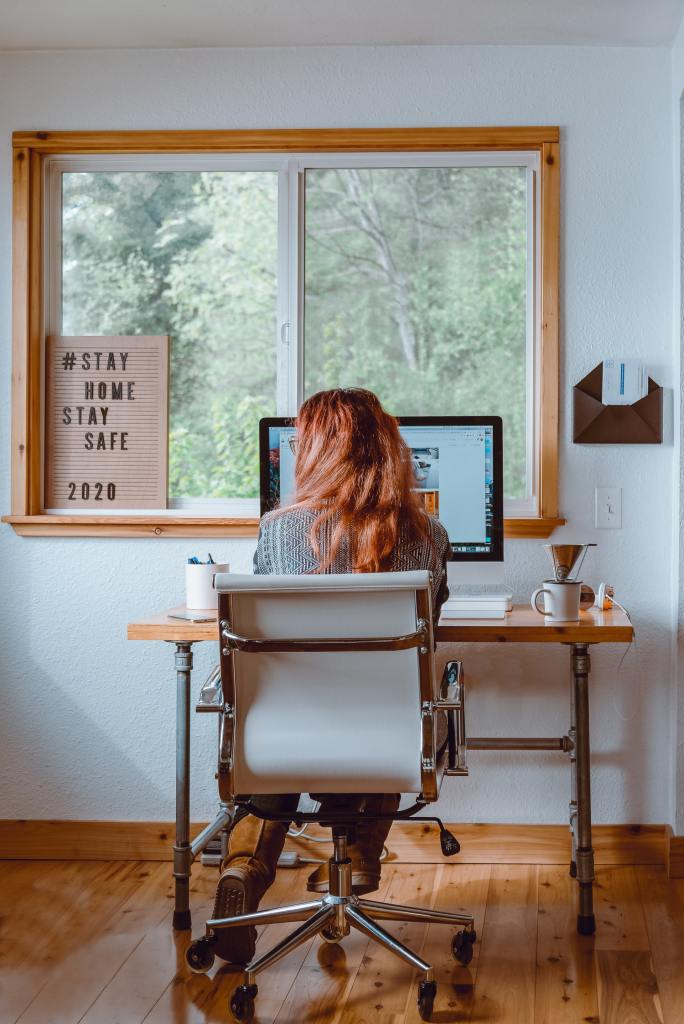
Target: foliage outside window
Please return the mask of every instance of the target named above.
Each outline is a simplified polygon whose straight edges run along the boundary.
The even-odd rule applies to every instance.
[[[169,334],[171,341],[170,375],[169,494],[171,498],[253,498],[258,496],[258,418],[276,414],[277,174],[273,172],[126,172],[65,172],[62,177],[62,330],[63,335]]]
[[[525,498],[527,481],[527,323],[527,185],[524,167],[406,167],[387,169],[329,169],[306,171],[305,355],[305,393],[333,386],[363,384],[375,391],[390,410],[399,415],[501,415],[504,421],[506,498]]]

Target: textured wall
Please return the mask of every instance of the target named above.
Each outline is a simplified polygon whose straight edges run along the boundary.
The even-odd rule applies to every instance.
[[[673,808],[674,727],[671,655],[673,611],[673,439],[671,390],[667,442],[661,447],[588,449],[570,444],[570,386],[607,354],[645,357],[656,380],[672,389],[672,140],[670,57],[666,50],[541,47],[427,47],[25,54],[0,57],[0,346],[0,508],[9,506],[10,238],[9,136],[12,129],[194,128],[377,125],[560,124],[563,141],[562,215],[561,508],[570,523],[556,537],[600,542],[586,569],[585,579],[613,581],[638,626],[638,650],[597,649],[593,655],[594,808],[596,821],[665,821]],[[183,561],[199,544],[168,540],[152,541],[25,539],[3,526],[0,599],[2,692],[0,713],[1,817],[166,819],[173,814],[174,682],[170,647],[125,641],[125,622],[182,599]],[[505,734],[515,721],[524,733],[557,734],[566,729],[567,657],[560,648],[481,648],[465,652],[471,684],[470,727],[473,733]],[[565,764],[556,756],[473,754],[471,778],[447,783],[441,802],[442,814],[451,820],[549,822],[564,820],[568,791]],[[214,721],[194,721],[192,817],[207,818],[212,808]],[[539,543],[517,541],[507,547],[507,577],[522,600],[547,573],[546,558]],[[623,487],[623,530],[593,530],[593,489],[597,484]],[[250,564],[251,541],[211,543],[212,554],[243,570]],[[201,676],[212,660],[208,645],[195,657]]]
[[[675,402],[675,436],[679,443],[673,476],[674,494],[673,551],[679,571],[673,577],[674,665],[672,703],[673,719],[676,723],[676,738],[672,751],[672,769],[674,777],[672,816],[677,834],[684,834],[684,467],[681,460],[682,442],[684,438],[684,380],[681,354],[684,341],[684,308],[682,304],[684,272],[684,136],[684,22],[674,41],[672,49],[672,117],[673,155],[673,267],[673,325],[674,379],[679,382],[679,401]]]

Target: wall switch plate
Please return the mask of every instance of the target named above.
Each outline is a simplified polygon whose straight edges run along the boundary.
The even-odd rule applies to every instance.
[[[621,488],[609,487],[596,487],[595,492],[595,527],[606,529],[620,529],[622,525],[622,511]]]

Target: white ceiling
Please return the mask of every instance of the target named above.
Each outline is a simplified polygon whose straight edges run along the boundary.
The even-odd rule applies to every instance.
[[[668,45],[672,40],[681,20],[684,0],[0,0],[0,50],[119,48],[165,48],[251,46],[451,44]]]

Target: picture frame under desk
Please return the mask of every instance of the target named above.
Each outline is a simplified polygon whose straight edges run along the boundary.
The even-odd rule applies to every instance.
[[[589,646],[603,643],[631,643],[635,631],[627,615],[617,607],[605,612],[595,608],[580,613],[580,621],[573,623],[549,624],[528,606],[516,606],[501,620],[441,620],[435,630],[436,643],[508,643],[561,644],[569,647],[571,673],[570,722],[568,733],[560,737],[467,737],[467,748],[471,750],[555,750],[568,756],[571,776],[570,827],[572,842],[570,873],[578,882],[578,904],[577,927],[580,934],[593,934],[595,927],[593,904],[594,852],[592,844],[589,707],[590,658]],[[218,625],[215,613],[208,622],[193,622],[170,618],[170,613],[185,610],[174,608],[127,625],[128,640],[164,641],[173,644],[177,702],[176,731],[176,836],[174,847],[175,908],[172,926],[177,929],[190,929],[189,887],[192,863],[210,841],[230,823],[230,812],[222,806],[214,821],[190,843],[189,797],[190,775],[190,715],[192,668],[192,644],[218,640]]]

